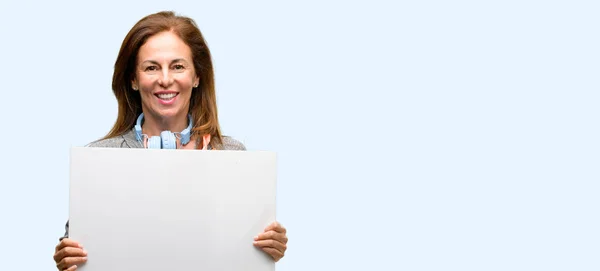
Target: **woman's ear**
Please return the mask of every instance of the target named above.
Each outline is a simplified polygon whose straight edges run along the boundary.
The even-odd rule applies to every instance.
[[[199,76],[196,75],[194,80],[193,87],[196,88],[199,86]]]
[[[136,80],[134,78],[131,83],[131,88],[135,91],[136,91],[140,88],[139,87]]]

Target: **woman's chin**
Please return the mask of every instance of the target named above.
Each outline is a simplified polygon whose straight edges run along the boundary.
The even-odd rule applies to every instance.
[[[182,113],[182,110],[178,110],[174,109],[172,110],[157,110],[154,115],[160,117],[158,118],[167,119],[171,119],[179,117],[185,117],[188,115]]]

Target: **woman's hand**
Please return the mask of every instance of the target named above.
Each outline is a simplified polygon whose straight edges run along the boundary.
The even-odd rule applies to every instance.
[[[286,235],[286,229],[281,225],[277,222],[274,222],[265,228],[264,232],[260,234],[254,238],[254,246],[259,247],[273,258],[275,262],[279,261],[284,255],[287,248],[288,239]]]
[[[84,250],[82,245],[75,241],[64,237],[55,249],[54,260],[59,271],[72,271],[77,269],[77,264],[81,264],[87,262],[87,252]]]

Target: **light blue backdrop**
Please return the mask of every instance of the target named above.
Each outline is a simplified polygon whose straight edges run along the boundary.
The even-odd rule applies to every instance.
[[[596,1],[523,1],[116,1],[89,3],[81,1],[1,1],[0,6],[0,65],[2,133],[0,196],[1,270],[55,270],[52,253],[68,216],[69,147],[83,145],[106,134],[116,116],[116,103],[110,89],[113,65],[122,39],[133,24],[143,16],[167,8],[195,18],[214,53],[220,118],[224,132],[244,142],[249,150],[271,150],[279,153],[278,219],[289,229],[289,251],[276,270],[600,270],[599,173],[599,6]]]

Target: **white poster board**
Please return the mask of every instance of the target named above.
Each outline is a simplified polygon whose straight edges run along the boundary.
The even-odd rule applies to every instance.
[[[70,238],[81,243],[88,253],[88,262],[78,268],[79,271],[98,271],[233,270],[273,271],[275,267],[273,260],[263,251],[253,246],[253,238],[275,219],[276,169],[276,154],[271,152],[127,149],[75,147],[71,149],[70,202]]]

